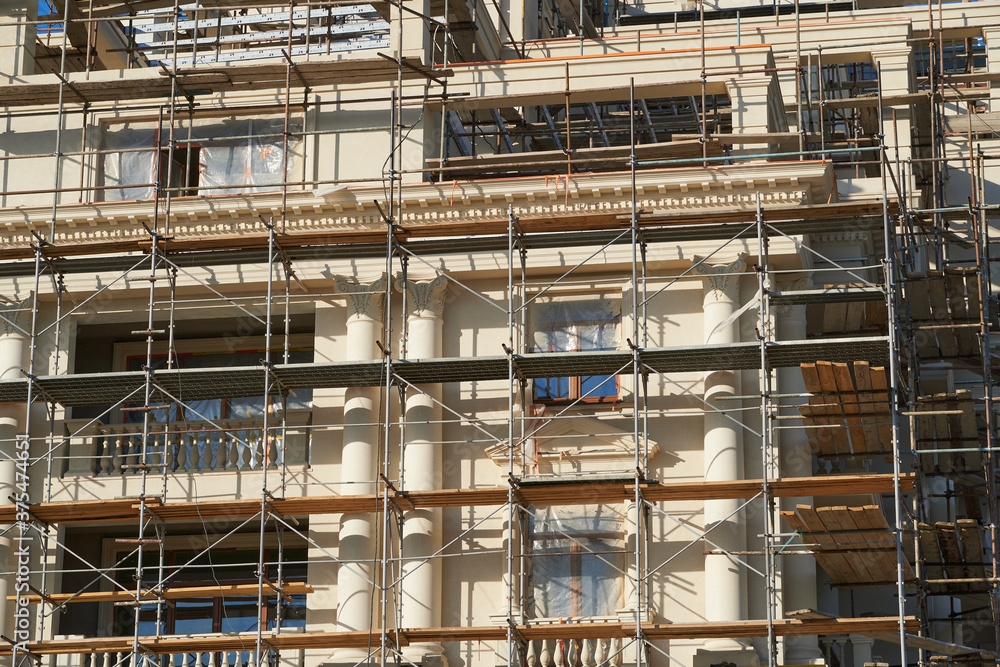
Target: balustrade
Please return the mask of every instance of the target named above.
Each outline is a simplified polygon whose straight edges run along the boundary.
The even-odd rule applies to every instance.
[[[311,410],[288,411],[283,429],[273,421],[269,424],[270,438],[264,439],[263,418],[234,418],[205,421],[182,421],[150,424],[146,447],[146,470],[152,474],[175,473],[237,471],[251,471],[288,465],[308,465],[311,437],[308,427],[311,417]],[[105,424],[88,420],[71,420],[66,423],[70,434],[68,474],[103,476],[138,474],[142,469],[143,428],[141,423]]]
[[[621,667],[622,661],[621,638],[605,639],[553,639],[535,640],[528,642],[527,652],[525,659],[526,667]]]

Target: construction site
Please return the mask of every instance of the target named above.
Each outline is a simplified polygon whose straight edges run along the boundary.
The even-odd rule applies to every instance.
[[[1000,3],[879,0],[288,0],[3,0],[0,20],[0,665],[51,667],[983,667],[996,664],[1000,630],[995,344],[1000,314],[992,273],[1000,210]]]

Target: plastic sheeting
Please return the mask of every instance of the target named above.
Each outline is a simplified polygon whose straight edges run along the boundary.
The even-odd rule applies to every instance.
[[[126,152],[104,153],[104,186],[121,186],[103,190],[103,200],[108,201],[139,199],[151,199],[154,195],[154,189],[151,185],[155,180],[156,151],[129,150]],[[120,128],[112,131],[106,130],[103,136],[103,150],[138,149],[155,146],[156,130],[151,127],[137,127],[133,124],[127,124]]]
[[[624,518],[618,510],[608,505],[583,505],[571,507],[564,506],[538,509],[531,515],[531,575],[532,591],[530,606],[534,618],[558,618],[604,616],[613,614],[623,606],[623,573],[625,566],[623,531]]]
[[[618,328],[621,312],[619,301],[605,298],[590,298],[578,300],[562,300],[539,304],[531,307],[531,324],[533,352],[568,352],[618,349]],[[536,399],[545,400],[571,399],[583,396],[594,399],[615,397],[619,394],[614,376],[583,376],[577,382],[567,378],[548,378],[534,381]]]
[[[218,195],[273,191],[287,178],[281,173],[284,160],[284,118],[231,118],[195,122],[192,126],[174,128],[175,145],[196,148],[198,152],[198,195]],[[105,200],[151,199],[154,195],[154,187],[147,185],[157,179],[156,129],[151,125],[125,124],[114,129],[106,128],[103,135],[102,148],[106,150],[152,148],[148,151],[138,150],[104,154],[103,185],[112,187],[103,191]],[[288,143],[289,156],[286,174],[290,173],[297,157],[296,151],[301,142],[299,137],[291,136]],[[301,132],[302,122],[296,119],[290,122],[289,131],[293,133]],[[160,130],[160,146],[168,146],[169,131]]]

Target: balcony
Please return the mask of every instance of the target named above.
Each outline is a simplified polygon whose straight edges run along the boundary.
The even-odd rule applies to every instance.
[[[279,468],[283,466],[309,466],[311,446],[311,410],[288,410],[283,430],[279,419],[272,418],[268,426],[271,436],[265,452],[264,421],[262,417],[179,421],[150,424],[145,468],[152,474],[172,474],[218,472],[245,472]],[[139,423],[105,424],[98,420],[75,419],[66,421],[69,434],[69,460],[66,476],[108,477],[139,474],[142,470],[143,425]]]

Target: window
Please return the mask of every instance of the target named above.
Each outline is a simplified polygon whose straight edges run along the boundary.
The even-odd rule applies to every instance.
[[[103,165],[103,200],[108,201],[154,198],[158,173],[160,187],[169,186],[172,197],[196,195],[220,195],[274,191],[287,179],[281,171],[284,165],[286,174],[292,173],[302,127],[301,120],[293,119],[289,126],[288,156],[285,160],[285,119],[265,118],[196,119],[192,124],[175,126],[172,162],[168,163],[170,133],[167,128],[160,128],[158,142],[156,125],[152,123],[125,123],[106,126],[102,133]],[[167,181],[168,167],[171,167],[169,185]]]
[[[139,610],[139,635],[254,632],[262,621],[266,631],[276,627],[279,613],[277,596],[266,590],[265,603],[258,616],[256,592],[250,596],[202,597],[176,600],[162,608],[161,626],[157,628],[155,604],[143,605]],[[203,543],[198,539],[199,547],[167,550],[164,556],[164,577],[173,588],[243,584],[257,585],[256,569],[258,549],[217,547],[204,553]],[[282,582],[305,582],[307,573],[307,548],[287,548],[283,549]],[[306,595],[293,595],[290,602],[283,600],[280,609],[282,628],[305,626]],[[124,551],[115,551],[115,578],[126,588],[134,587],[133,577],[137,559],[132,547]],[[131,606],[114,606],[114,635],[132,635],[136,611]],[[278,547],[265,548],[266,577],[269,581],[278,582]],[[156,580],[159,561],[158,552],[153,548],[144,553],[146,577]]]
[[[531,308],[531,324],[533,339],[533,351],[558,353],[617,349],[621,308],[620,301],[604,298],[592,298],[584,300],[563,300],[537,304]],[[617,377],[606,375],[588,375],[586,376],[536,379],[534,383],[535,401],[542,403],[573,402],[598,403],[617,401],[619,395]]]
[[[530,607],[534,618],[560,618],[605,616],[614,614],[622,607],[624,560],[623,518],[617,509],[608,505],[583,505],[572,507],[553,507],[536,509],[530,516],[530,549],[532,598]]]

